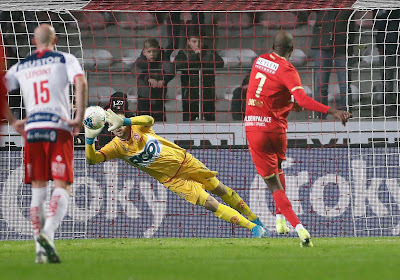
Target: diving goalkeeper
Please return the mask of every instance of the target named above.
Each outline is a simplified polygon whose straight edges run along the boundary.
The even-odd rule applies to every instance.
[[[150,116],[145,115],[127,118],[122,114],[117,114],[108,108],[106,112],[110,130],[116,136],[97,152],[94,146],[95,138],[102,129],[92,130],[85,127],[86,147],[86,157],[89,164],[97,164],[112,159],[119,158],[153,177],[180,197],[193,204],[202,206],[215,214],[218,218],[251,230],[254,237],[260,238],[269,236],[269,232],[263,225],[257,216],[250,210],[248,206],[236,192],[223,184],[215,177],[217,172],[210,170],[202,163],[184,149],[165,139],[156,135],[153,130],[154,119]],[[228,206],[220,203],[206,191],[210,192],[220,197]]]

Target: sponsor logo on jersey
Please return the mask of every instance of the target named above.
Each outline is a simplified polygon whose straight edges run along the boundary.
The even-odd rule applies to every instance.
[[[58,53],[52,52],[46,52],[45,55],[40,58],[37,57],[37,54],[34,54],[28,57],[24,60],[18,65],[17,70],[18,71],[28,68],[41,66],[46,65],[54,64],[65,63],[65,59],[63,55]]]
[[[28,118],[27,124],[37,122],[51,122],[58,123],[60,119],[61,118],[57,115],[52,113],[39,112],[37,113],[31,114]]]
[[[150,136],[148,136],[147,142],[145,146],[142,151],[141,151],[137,154],[129,158],[129,160],[133,165],[141,167],[147,167],[152,163],[160,156],[162,148],[162,144],[155,138]]]
[[[266,72],[272,73],[273,74],[278,70],[279,66],[279,64],[266,59],[261,57],[259,57],[256,62],[255,67]]]
[[[254,126],[265,127],[266,125],[266,123],[271,123],[272,119],[271,117],[259,116],[246,116],[244,120],[245,122],[245,126]]]
[[[58,132],[57,130],[49,129],[32,129],[26,132],[26,138],[28,143],[42,142],[46,142],[55,143],[57,140],[58,136]]]

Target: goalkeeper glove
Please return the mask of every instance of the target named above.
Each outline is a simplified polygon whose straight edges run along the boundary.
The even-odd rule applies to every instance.
[[[85,126],[85,132],[86,142],[88,145],[92,145],[94,143],[95,139],[100,133],[102,130],[104,126],[98,129],[90,129]]]
[[[114,113],[111,109],[108,109],[106,112],[106,118],[109,125],[108,131],[111,131],[119,128],[123,126],[127,126],[131,125],[131,121],[130,118],[123,118]]]

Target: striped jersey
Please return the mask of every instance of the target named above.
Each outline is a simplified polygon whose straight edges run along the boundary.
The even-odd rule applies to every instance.
[[[26,112],[28,119],[25,126],[25,130],[45,128],[54,128],[73,131],[63,119],[71,119],[71,108],[69,83],[74,83],[75,77],[84,74],[83,70],[76,57],[71,54],[62,52],[48,50],[44,50],[33,54],[11,67],[5,76],[5,80],[8,91],[21,89]]]

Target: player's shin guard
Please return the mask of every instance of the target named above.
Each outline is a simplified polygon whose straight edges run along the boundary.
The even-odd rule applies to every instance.
[[[52,242],[54,239],[54,234],[56,230],[59,226],[65,215],[67,211],[69,195],[66,189],[60,188],[56,188],[53,193],[50,202],[49,206],[49,210],[46,221],[44,226],[43,231],[50,239]]]
[[[246,228],[250,230],[256,226],[256,225],[244,217],[237,211],[227,206],[220,203],[217,209],[214,213],[217,217],[226,221],[240,226],[244,228]]]
[[[46,199],[47,192],[47,188],[32,188],[32,195],[30,209],[30,217],[33,228],[33,232],[35,243],[36,248],[36,252],[44,251],[43,249],[38,242],[37,243],[36,237],[40,232],[40,231],[44,226],[46,217],[45,212],[45,208],[44,204]]]
[[[226,187],[227,189],[227,193],[220,198],[232,208],[235,209],[252,221],[256,219],[257,217],[250,209],[249,207],[243,200],[235,191],[228,187]]]
[[[300,222],[298,218],[294,212],[292,208],[292,206],[285,193],[283,190],[278,190],[273,193],[273,197],[276,205],[280,210],[280,211],[291,224],[295,228]]]

